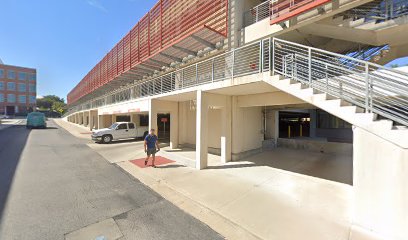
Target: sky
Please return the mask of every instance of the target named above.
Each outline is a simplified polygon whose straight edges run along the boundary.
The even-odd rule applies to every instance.
[[[65,98],[68,93],[103,57],[138,21],[155,4],[157,0],[1,0],[0,24],[1,28],[0,39],[0,58],[5,64],[37,68],[37,95],[42,96],[52,94]]]
[[[66,99],[67,94],[103,57],[138,21],[154,5],[157,0],[1,0],[0,24],[1,28],[0,39],[0,58],[5,64],[37,68],[37,87],[39,96],[53,94]],[[391,62],[401,65],[408,63],[406,58]]]

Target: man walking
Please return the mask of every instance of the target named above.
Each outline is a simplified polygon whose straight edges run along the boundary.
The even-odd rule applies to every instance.
[[[155,167],[155,155],[160,149],[158,142],[158,138],[155,134],[155,130],[153,129],[151,129],[149,134],[145,137],[144,142],[144,149],[147,154],[147,156],[145,160],[145,167],[147,164],[150,156],[151,154],[153,159],[152,162],[152,167]]]

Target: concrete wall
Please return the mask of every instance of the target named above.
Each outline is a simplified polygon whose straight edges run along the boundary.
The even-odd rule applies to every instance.
[[[354,171],[353,175],[354,195],[354,225],[374,232],[384,237],[384,239],[408,239],[408,149],[404,149],[360,128],[357,127],[353,129],[354,138],[353,149],[353,165]],[[353,240],[359,240],[359,238],[353,238]]]
[[[262,107],[237,107],[237,97],[233,97],[232,102],[232,159],[237,160],[246,156],[260,151],[262,147],[262,143],[264,136],[262,132],[263,128],[263,122]]]

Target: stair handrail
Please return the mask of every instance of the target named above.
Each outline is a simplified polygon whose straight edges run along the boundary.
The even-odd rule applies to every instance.
[[[272,40],[273,58],[272,68],[275,74],[279,74],[293,79],[316,89],[352,103],[364,109],[368,113],[374,113],[385,117],[404,125],[408,125],[408,73],[359,59],[336,53],[287,41],[281,39],[275,38]],[[346,59],[347,62],[342,63],[339,59]],[[326,79],[322,79],[321,76],[326,76]],[[292,59],[287,57],[292,55]],[[349,67],[351,63],[354,67]]]

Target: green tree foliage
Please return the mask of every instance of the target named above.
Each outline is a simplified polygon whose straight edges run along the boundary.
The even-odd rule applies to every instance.
[[[52,110],[53,111],[59,113],[61,115],[63,115],[66,110],[66,104],[63,102],[57,101],[59,102],[54,102],[51,108]]]
[[[64,98],[61,98],[57,96],[53,95],[47,95],[42,98],[38,98],[37,101],[37,107],[42,111],[53,111],[58,113],[62,115],[66,110],[66,106]]]

